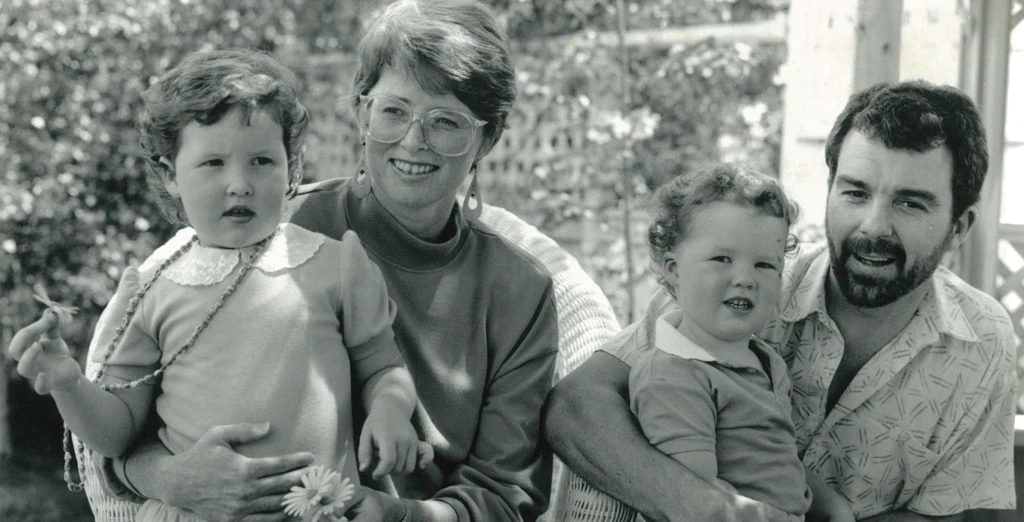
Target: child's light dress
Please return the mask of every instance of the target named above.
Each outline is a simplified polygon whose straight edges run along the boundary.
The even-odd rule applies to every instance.
[[[291,224],[282,224],[265,251],[190,349],[165,370],[156,399],[156,410],[165,426],[160,429],[159,438],[173,454],[184,452],[214,425],[269,422],[272,429],[266,438],[234,448],[241,454],[253,457],[280,455],[300,451],[313,453],[316,464],[334,469],[358,484],[354,452],[351,386],[353,377],[359,383],[385,367],[402,363],[391,328],[395,310],[378,267],[369,260],[354,231],[338,241]],[[242,266],[240,250],[208,248],[196,243],[162,273],[142,300],[121,341],[110,358],[103,379],[105,383],[123,382],[150,373],[180,349],[234,280]],[[159,264],[195,234],[187,228],[154,253],[140,271],[140,284],[149,280]],[[136,521],[197,520],[173,508],[151,500],[140,510]],[[93,360],[101,360],[106,346],[100,343]],[[246,258],[253,249],[241,249]]]

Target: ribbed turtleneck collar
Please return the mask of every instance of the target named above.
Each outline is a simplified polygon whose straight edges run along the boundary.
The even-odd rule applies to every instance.
[[[349,189],[344,196],[346,200],[346,216],[352,229],[356,231],[365,247],[388,263],[407,271],[424,272],[438,269],[446,265],[458,254],[467,238],[469,230],[458,205],[453,205],[453,210],[444,229],[442,241],[434,243],[422,240],[411,233],[386,209],[380,203],[372,192],[362,199],[358,198]]]

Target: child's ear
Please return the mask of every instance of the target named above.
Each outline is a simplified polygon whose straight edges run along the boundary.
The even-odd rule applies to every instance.
[[[671,251],[665,253],[661,261],[661,266],[662,276],[665,280],[667,282],[673,286],[676,286],[678,281],[678,264],[675,258],[675,253]]]
[[[173,162],[169,160],[166,156],[160,156],[158,160],[160,167],[158,171],[161,179],[168,193],[175,197],[179,197],[180,195],[177,185]]]

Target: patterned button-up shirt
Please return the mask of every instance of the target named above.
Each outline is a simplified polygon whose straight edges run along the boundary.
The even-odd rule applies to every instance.
[[[762,331],[762,338],[779,349],[787,363],[793,384],[793,413],[799,451],[805,464],[850,500],[857,519],[903,508],[925,515],[949,515],[976,508],[1006,509],[1014,507],[1013,441],[1016,394],[1015,337],[1007,312],[995,299],[972,287],[941,266],[927,283],[932,286],[908,326],[861,368],[832,409],[826,413],[827,392],[845,351],[843,337],[825,309],[825,287],[831,263],[825,245],[816,246],[787,261],[779,316]]]
[[[825,244],[804,247],[796,257],[787,259],[782,282],[780,313],[762,330],[760,337],[781,352],[788,365],[792,381],[793,420],[797,430],[798,449],[805,465],[849,499],[857,519],[902,509],[933,516],[950,515],[977,508],[1010,509],[1015,507],[1013,444],[1016,391],[1015,337],[1008,314],[999,303],[940,266],[928,284],[932,286],[909,325],[861,368],[827,416],[826,412],[827,391],[844,353],[843,337],[825,309],[825,286],[831,262]],[[674,307],[663,290],[653,299],[644,319],[625,330],[601,349],[632,365],[639,357],[625,341],[629,335],[644,335],[653,330],[654,319]]]

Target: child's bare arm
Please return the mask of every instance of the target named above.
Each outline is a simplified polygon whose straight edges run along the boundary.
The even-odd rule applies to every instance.
[[[408,370],[401,366],[388,366],[379,371],[367,381],[363,388],[362,399],[367,415],[359,441],[358,456],[361,471],[369,471],[375,449],[378,462],[372,473],[375,479],[390,473],[406,473],[425,466],[433,460],[433,449],[429,444],[419,441],[418,436],[410,420],[417,401],[414,385]]]
[[[127,451],[144,422],[153,398],[154,386],[144,385],[115,393],[103,390],[95,383],[88,381],[59,333],[59,320],[55,313],[47,311],[41,319],[19,331],[12,340],[9,351],[18,363],[18,373],[30,380],[36,393],[52,395],[67,426],[90,448],[106,456],[115,457]]]

